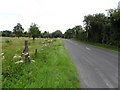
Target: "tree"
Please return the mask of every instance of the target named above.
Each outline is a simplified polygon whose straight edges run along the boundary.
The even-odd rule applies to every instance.
[[[2,36],[5,37],[11,37],[12,36],[12,32],[8,30],[4,30],[6,31],[2,31]]]
[[[16,23],[18,24],[14,27],[13,32],[18,38],[21,36],[22,36],[24,29],[23,29],[21,24],[20,23]]]
[[[120,33],[120,9],[116,9],[112,10],[111,9],[107,11],[111,14],[110,15],[111,29],[111,36],[110,40],[112,44],[117,46],[120,47],[120,37],[119,39]]]
[[[39,26],[38,28],[37,24],[33,23],[30,25],[29,32],[30,36],[34,39],[32,40],[35,40],[35,38],[40,36],[41,32],[39,30]]]
[[[83,30],[81,25],[77,25],[79,26],[76,26],[73,28],[74,32],[73,32],[76,38],[79,38],[80,34]]]
[[[75,36],[75,32],[74,29],[70,29],[66,30],[66,32],[64,33],[64,37],[67,38],[73,38]]]
[[[28,37],[29,35],[29,34],[26,30],[23,34],[24,37]]]
[[[49,32],[45,31],[44,31],[41,36],[43,38],[48,38],[49,36]]]
[[[105,22],[106,18],[105,15],[101,13],[98,14],[90,15],[84,17],[84,21],[86,26],[85,27],[87,32],[88,40],[89,41],[93,42],[97,42],[102,43],[103,38],[102,34],[104,30],[105,23],[106,21]]]
[[[92,36],[91,27],[91,23],[93,20],[93,16],[91,15],[87,15],[89,16],[84,16],[84,21],[82,22],[84,22],[87,35],[87,41],[90,41]]]
[[[60,30],[56,30],[56,31],[52,33],[52,37],[57,38],[58,37],[62,37],[62,32]]]

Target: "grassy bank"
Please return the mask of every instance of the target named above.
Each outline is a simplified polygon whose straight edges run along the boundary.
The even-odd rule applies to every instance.
[[[119,51],[120,53],[120,49],[116,46],[106,45],[108,44],[95,43],[84,41],[83,41],[76,39],[71,39],[77,41],[84,44],[87,44],[99,47],[100,48],[104,48],[117,52]]]
[[[36,39],[34,42],[32,39],[28,38],[3,38],[2,43],[3,46],[2,47],[4,55],[3,53],[2,58],[2,82],[3,88],[79,88],[80,86],[78,78],[77,79],[76,69],[73,64],[69,56],[66,51],[62,42],[60,39]],[[23,63],[16,63],[19,59],[19,57],[24,47],[24,40],[27,39],[29,43],[29,51],[31,63],[27,64]],[[38,52],[36,57],[35,58],[34,52],[37,47]],[[23,60],[24,62],[24,58],[22,58]]]

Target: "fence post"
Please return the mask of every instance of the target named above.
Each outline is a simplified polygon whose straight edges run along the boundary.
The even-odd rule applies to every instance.
[[[29,57],[27,56],[29,56],[28,49],[28,40],[25,40],[25,44],[24,47],[25,45],[24,51],[25,59],[25,63],[29,63],[30,61]]]
[[[35,57],[37,57],[37,47],[35,50]]]

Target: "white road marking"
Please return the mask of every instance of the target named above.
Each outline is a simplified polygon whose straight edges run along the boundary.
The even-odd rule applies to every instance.
[[[90,86],[90,84],[85,80],[83,80],[86,86],[90,88],[89,84]]]
[[[106,84],[109,88],[114,88],[110,82],[106,79],[104,79],[104,80]]]
[[[92,50],[90,48],[86,47],[87,50]]]
[[[77,45],[79,44],[75,43],[73,44]]]

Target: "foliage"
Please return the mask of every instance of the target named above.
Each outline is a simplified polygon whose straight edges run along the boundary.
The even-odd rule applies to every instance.
[[[71,29],[66,30],[66,31],[64,35],[65,38],[76,38],[82,40],[86,40],[87,38],[86,31],[81,27],[83,26],[80,25],[76,26]]]
[[[67,32],[64,33],[64,37],[67,38],[73,38],[75,35],[75,31],[73,29],[69,29],[65,31]]]
[[[49,32],[45,31],[41,34],[42,39],[43,38],[48,38],[49,36]]]
[[[62,32],[60,30],[56,30],[56,31],[52,33],[52,37],[57,38],[58,37],[62,37]]]
[[[39,37],[41,32],[40,31],[38,26],[36,25],[38,24],[33,23],[30,25],[29,32],[30,36],[32,36],[33,40],[37,37]]]
[[[23,34],[23,37],[29,37],[29,34],[26,30]]]
[[[13,31],[5,30],[1,32],[3,37],[12,37],[12,32]]]
[[[84,20],[83,21],[85,26],[83,30],[82,26],[76,26],[71,29],[66,30],[65,34],[64,32],[64,37],[67,38],[74,38],[84,41],[86,41],[94,43],[98,43],[110,45],[120,47],[120,37],[119,39],[120,33],[120,24],[119,26],[120,18],[120,10],[116,9],[111,9],[106,12],[108,12],[108,16],[106,16],[102,13],[95,14],[91,15],[84,16]]]
[[[120,46],[120,37],[119,39],[120,33],[120,9],[116,9],[110,12],[111,14],[110,20],[111,22],[111,34],[112,32],[111,36],[110,41],[111,39],[112,44],[116,44],[119,48]]]
[[[93,15],[89,15],[84,17],[84,22],[86,26],[85,25],[86,31],[86,32],[88,35],[87,40],[93,42],[100,42],[101,44],[102,40],[102,32],[104,31],[104,27],[106,18],[104,14],[95,14]]]
[[[87,40],[90,42],[100,43],[107,44],[111,45],[118,46],[120,45],[120,37],[119,39],[120,33],[120,24],[119,26],[120,18],[120,10],[116,9],[111,9],[109,10],[108,11],[109,14],[110,15],[106,16],[103,14],[98,14],[85,16],[84,20],[85,24],[85,26],[87,33],[86,31],[87,35]]]
[[[18,24],[14,27],[13,32],[13,33],[18,37],[22,36],[24,29],[23,29],[21,24],[20,23],[16,23]]]

